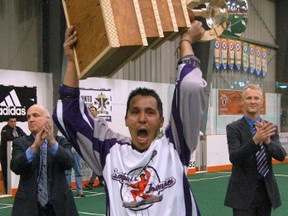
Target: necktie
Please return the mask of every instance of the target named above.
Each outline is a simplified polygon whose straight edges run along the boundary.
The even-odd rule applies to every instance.
[[[266,176],[269,171],[268,162],[267,163],[267,158],[264,145],[262,141],[261,143],[258,144],[260,149],[258,151],[256,154],[257,169],[260,175],[264,177]],[[254,125],[253,126],[253,136],[255,135],[256,131],[256,129]]]
[[[40,148],[40,158],[41,160],[40,169],[38,181],[38,200],[41,205],[41,206],[45,206],[47,204],[48,200],[48,196],[47,177],[47,145],[45,142]]]

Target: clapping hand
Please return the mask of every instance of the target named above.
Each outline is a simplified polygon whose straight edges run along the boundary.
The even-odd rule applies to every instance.
[[[264,145],[269,145],[271,141],[270,137],[275,134],[276,128],[277,127],[273,124],[269,122],[265,122],[263,119],[261,122],[257,122],[255,123],[256,131],[257,131],[254,137],[255,137],[256,143],[264,142],[266,144]]]

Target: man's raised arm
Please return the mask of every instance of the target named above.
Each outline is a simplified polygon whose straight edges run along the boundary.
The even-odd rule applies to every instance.
[[[192,44],[196,42],[201,38],[205,31],[203,27],[202,29],[202,23],[199,21],[193,21],[190,28],[182,34],[179,46],[180,50],[180,58],[182,58],[189,55],[194,55],[194,52],[191,45]]]
[[[73,48],[77,41],[77,32],[75,31],[73,26],[71,26],[67,28],[65,34],[65,40],[63,45],[65,54],[66,54],[67,59],[67,63],[66,70],[64,77],[63,84],[69,87],[75,88],[79,87],[79,79],[78,77],[76,68],[74,55]]]

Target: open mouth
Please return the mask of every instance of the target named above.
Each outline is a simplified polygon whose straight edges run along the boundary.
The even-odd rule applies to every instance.
[[[145,129],[139,129],[137,132],[137,137],[140,139],[147,138],[148,136],[148,131]]]

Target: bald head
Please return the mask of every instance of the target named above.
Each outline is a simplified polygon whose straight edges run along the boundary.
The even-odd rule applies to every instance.
[[[27,110],[27,115],[28,127],[32,134],[36,134],[41,131],[41,130],[44,126],[46,121],[51,121],[50,114],[47,109],[43,106],[42,105],[34,104]]]

